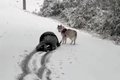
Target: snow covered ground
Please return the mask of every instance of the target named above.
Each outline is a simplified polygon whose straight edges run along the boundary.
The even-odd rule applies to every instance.
[[[120,46],[115,45],[110,41],[104,40],[94,37],[90,35],[85,32],[77,30],[78,34],[77,43],[76,45],[70,45],[69,42],[67,44],[63,45],[52,53],[52,55],[48,64],[48,66],[51,70],[52,71],[52,75],[51,76],[52,80],[120,80]],[[16,78],[21,71],[19,65],[18,65],[20,61],[24,56],[24,54],[29,54],[35,47],[38,43],[40,35],[44,32],[47,31],[53,31],[58,37],[60,41],[61,38],[60,33],[58,33],[56,28],[58,24],[61,24],[59,22],[49,19],[37,16],[34,15],[23,11],[14,6],[12,2],[14,0],[2,0],[4,1],[0,1],[0,80],[16,80]],[[31,78],[35,75],[30,75],[30,77],[26,79],[29,80],[35,80]]]

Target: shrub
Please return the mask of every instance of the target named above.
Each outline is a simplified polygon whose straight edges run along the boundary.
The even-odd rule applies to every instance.
[[[61,2],[58,0],[50,0],[52,2],[49,2],[49,0],[46,0],[45,0],[45,4],[46,3],[41,10],[43,15],[47,16],[52,17],[52,16],[59,17],[60,20],[64,20],[64,22],[68,24],[71,28],[72,27],[79,29],[83,29],[88,31],[88,30],[99,34],[108,38],[115,38],[112,40],[120,41],[120,40],[118,40],[120,36],[120,1],[118,0],[64,0]]]

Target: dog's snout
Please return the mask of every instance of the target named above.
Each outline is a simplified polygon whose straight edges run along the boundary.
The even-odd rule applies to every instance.
[[[58,32],[61,32],[59,29]]]

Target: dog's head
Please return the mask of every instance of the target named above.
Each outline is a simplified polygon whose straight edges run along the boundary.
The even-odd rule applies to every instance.
[[[39,43],[36,47],[36,51],[43,51],[48,52],[46,51],[51,51],[51,45],[47,44],[43,41],[44,42]]]
[[[64,26],[60,25],[58,25],[57,30],[58,28],[58,32],[62,32],[62,31],[64,28]]]

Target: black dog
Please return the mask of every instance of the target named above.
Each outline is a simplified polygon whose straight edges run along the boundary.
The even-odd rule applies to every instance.
[[[56,35],[52,32],[46,32],[42,34],[40,38],[39,43],[36,47],[36,51],[38,52],[39,51],[45,51],[46,52],[54,50],[58,47],[60,46],[60,44]]]

